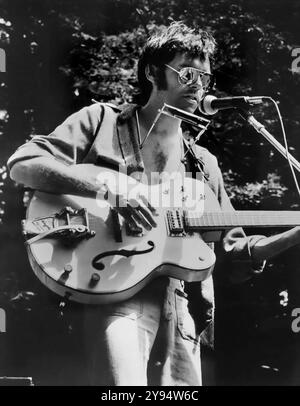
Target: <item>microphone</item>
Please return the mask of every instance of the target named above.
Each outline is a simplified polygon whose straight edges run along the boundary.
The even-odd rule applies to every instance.
[[[254,106],[262,103],[264,99],[268,99],[264,96],[256,96],[252,97],[246,96],[239,96],[231,97],[217,98],[211,95],[206,95],[200,102],[199,106],[199,110],[204,114],[208,115],[212,115],[216,113],[220,110],[232,108],[237,108],[246,109],[250,106]]]

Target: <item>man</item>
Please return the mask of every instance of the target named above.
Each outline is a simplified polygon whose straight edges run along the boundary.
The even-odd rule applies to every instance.
[[[130,176],[143,172],[152,183],[159,183],[166,176],[187,171],[183,161],[184,149],[181,134],[181,120],[162,115],[148,136],[147,136],[159,109],[165,103],[192,113],[208,89],[211,75],[210,59],[215,49],[214,39],[205,32],[192,30],[182,23],[173,23],[167,28],[162,28],[147,41],[139,62],[138,76],[143,100],[141,105],[130,105],[121,109],[100,103],[87,107],[72,115],[48,136],[36,136],[29,142],[19,148],[8,162],[12,179],[31,188],[53,193],[75,194],[91,197],[101,196],[111,202],[121,201],[127,205],[116,208],[132,227],[144,228],[145,232],[155,226],[155,216],[147,205],[147,200],[137,192],[133,204],[127,200],[127,195],[116,196],[119,192],[110,185],[99,185],[93,175],[73,164],[82,163],[96,163],[103,167],[113,164],[125,166]],[[103,385],[201,385],[200,334],[212,319],[213,301],[213,290],[211,277],[186,289],[183,282],[172,278],[160,277],[150,283],[131,299],[115,304],[86,307],[86,332],[92,335],[92,342],[95,348],[91,351],[93,383]],[[236,280],[248,279],[253,273],[261,271],[266,259],[300,242],[300,229],[296,228],[273,237],[255,236],[246,237],[242,229],[236,228],[227,233],[223,241],[224,251],[239,264],[234,267]],[[221,174],[216,158],[204,148],[196,147],[194,152],[203,164],[208,183],[216,196],[222,210],[233,210],[224,188]],[[197,309],[191,317],[190,308]],[[248,264],[241,266],[241,260]]]

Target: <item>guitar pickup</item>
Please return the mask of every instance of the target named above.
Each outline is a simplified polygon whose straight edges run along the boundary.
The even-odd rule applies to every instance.
[[[166,220],[169,233],[170,236],[181,236],[185,235],[184,225],[183,224],[181,211],[178,209],[175,209],[171,210],[167,210],[166,215]]]

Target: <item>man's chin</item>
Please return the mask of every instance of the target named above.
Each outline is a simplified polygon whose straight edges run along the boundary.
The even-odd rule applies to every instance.
[[[186,101],[188,102],[180,103],[177,107],[185,111],[190,113],[194,113],[196,111],[198,104],[197,102],[192,102]]]

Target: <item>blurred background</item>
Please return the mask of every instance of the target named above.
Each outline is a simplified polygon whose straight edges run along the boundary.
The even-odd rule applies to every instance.
[[[155,26],[168,24],[174,20],[182,20],[189,25],[209,30],[217,40],[218,48],[213,67],[217,82],[214,94],[218,97],[233,95],[271,95],[279,104],[288,136],[290,151],[299,161],[300,157],[300,62],[297,70],[294,50],[300,47],[300,3],[295,0],[250,0],[244,1],[216,0],[0,0],[0,47],[6,53],[6,72],[0,72],[0,217],[0,307],[6,311],[6,333],[0,333],[0,375],[32,376],[36,385],[85,385],[82,345],[83,335],[80,319],[80,310],[71,313],[59,306],[59,298],[47,292],[31,271],[23,243],[20,224],[25,215],[26,196],[23,189],[8,179],[6,161],[16,148],[30,138],[30,134],[47,134],[71,113],[91,103],[91,99],[118,104],[132,101],[137,93],[136,65],[140,49],[149,33]],[[300,307],[299,246],[269,261],[264,274],[239,286],[229,286],[223,281],[224,265],[216,273],[216,346],[213,361],[205,367],[204,384],[212,385],[298,385],[300,381],[300,335],[292,332],[292,309]],[[209,129],[202,137],[201,144],[217,156],[223,172],[227,191],[236,209],[267,210],[299,210],[299,198],[287,163],[276,150],[243,121],[235,111],[229,109],[214,116]],[[274,106],[265,104],[255,109],[255,116],[283,144],[282,134]],[[277,230],[267,230],[268,235]]]

